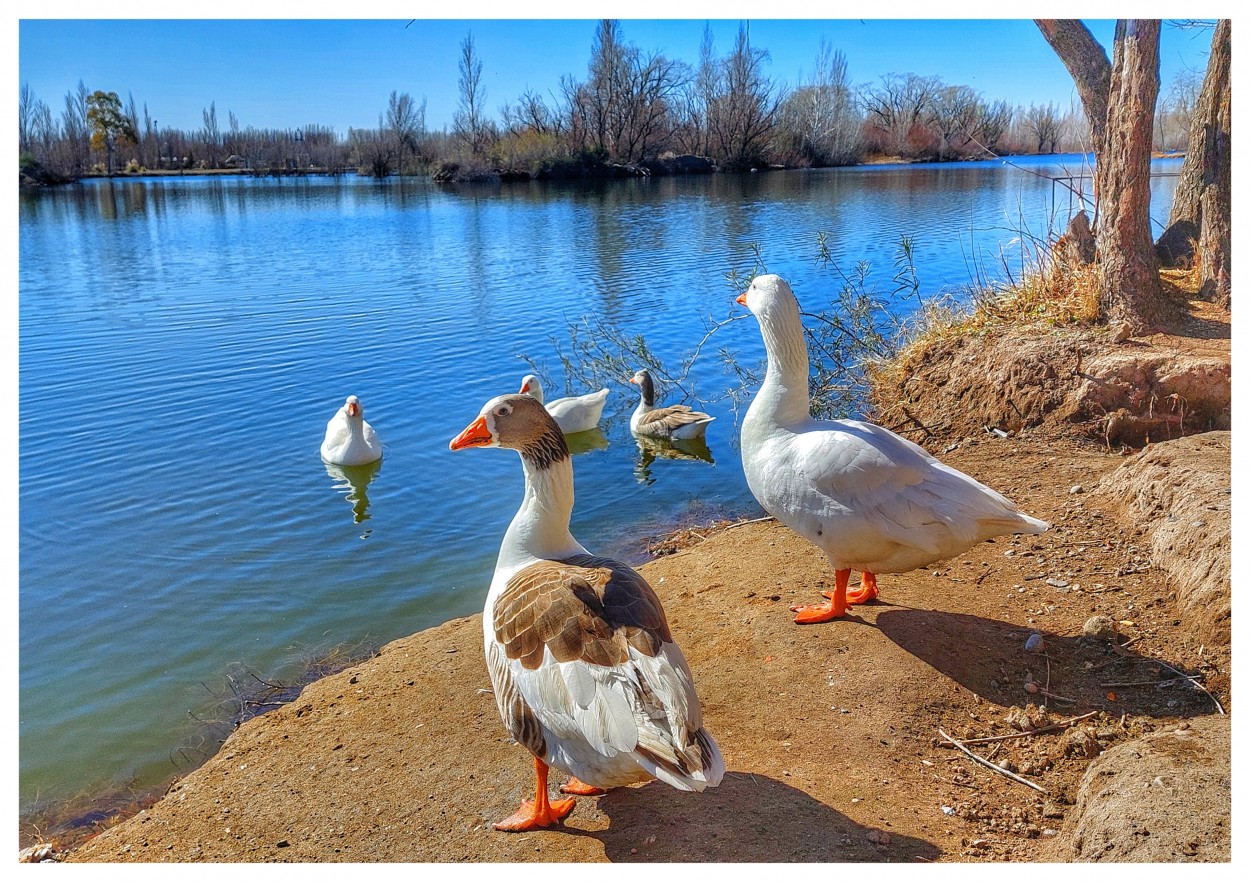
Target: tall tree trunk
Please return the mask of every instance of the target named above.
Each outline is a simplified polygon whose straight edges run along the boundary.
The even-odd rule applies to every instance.
[[[1035,20],[1041,32],[1071,73],[1090,122],[1095,155],[1096,237],[1101,312],[1104,318],[1127,322],[1135,333],[1159,323],[1165,316],[1166,304],[1162,297],[1149,219],[1151,139],[1159,84],[1159,20],[1119,20],[1115,32],[1114,58],[1111,62],[1083,24],[1074,20]]]
[[[1137,331],[1155,324],[1163,317],[1158,263],[1149,222],[1151,152],[1155,105],[1159,86],[1159,20],[1120,20],[1117,25],[1103,154],[1096,158],[1096,164],[1103,167],[1096,246],[1099,257],[1100,296],[1105,314],[1110,318],[1127,321]]]
[[[1192,118],[1186,155],[1175,194],[1169,224],[1188,219],[1200,229],[1199,251],[1204,294],[1213,297],[1227,308],[1230,299],[1231,239],[1231,21],[1226,19],[1217,23],[1212,41],[1210,56],[1200,95]]]

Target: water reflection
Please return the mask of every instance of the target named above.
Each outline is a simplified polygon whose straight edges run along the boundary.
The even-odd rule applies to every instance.
[[[346,466],[323,462],[326,472],[334,482],[333,489],[343,493],[347,501],[351,504],[353,513],[353,523],[360,524],[372,517],[368,512],[369,502],[366,489],[381,469],[382,459],[367,464],[355,466]],[[367,538],[372,530],[366,529],[360,538]]]
[[[564,436],[570,452],[574,456],[597,450],[606,449],[609,445],[609,441],[601,428],[595,427],[588,430]]]
[[[640,484],[651,485],[656,481],[651,472],[651,466],[658,459],[703,461],[713,465],[715,461],[704,437],[687,440],[677,440],[673,441],[649,437],[633,436],[640,453],[634,471],[635,478]]]

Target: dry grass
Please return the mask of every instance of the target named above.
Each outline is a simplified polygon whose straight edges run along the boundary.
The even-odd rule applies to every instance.
[[[1091,328],[1098,324],[1100,313],[1096,265],[1048,259],[1024,275],[1016,284],[976,291],[969,307],[945,303],[927,306],[917,322],[913,331],[893,356],[886,360],[877,360],[865,366],[869,381],[875,388],[893,388],[923,362],[933,347],[959,337],[986,337],[1006,328],[1035,327],[1040,334],[1059,328]],[[1194,299],[1201,285],[1200,269],[1196,267],[1161,270],[1160,277],[1165,296],[1182,303]]]

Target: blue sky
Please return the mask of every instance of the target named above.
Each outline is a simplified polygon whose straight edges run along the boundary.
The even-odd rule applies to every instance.
[[[406,17],[378,20],[89,20],[100,8],[49,9],[43,14],[85,17],[19,21],[19,79],[59,115],[65,94],[81,80],[89,87],[134,97],[141,119],[144,105],[160,125],[194,130],[202,124],[202,111],[214,102],[223,129],[232,110],[243,127],[294,128],[317,122],[344,136],[349,127],[375,127],[393,89],[427,101],[427,124],[434,129],[449,124],[456,108],[460,43],[471,30],[482,64],[488,111],[498,120],[500,105],[513,101],[527,88],[546,94],[556,91],[564,74],[584,79],[596,20],[556,19],[560,10],[525,7],[527,13],[552,15],[552,19],[411,20],[411,14],[430,13],[420,3],[385,10]],[[846,55],[852,81],[874,81],[884,73],[916,73],[978,88],[988,99],[1027,103],[1055,101],[1065,106],[1076,97],[1069,75],[1030,20],[973,20],[749,19],[752,44],[770,51],[772,78],[796,86],[811,69],[822,37]],[[696,2],[688,19],[629,19],[640,12],[638,5],[599,4],[599,14],[620,16],[626,42],[695,64],[705,23]],[[1204,67],[1211,32],[1179,30],[1165,25],[1162,38],[1161,82],[1165,94],[1179,70]],[[718,55],[730,49],[740,22],[732,5],[708,7]],[[1113,22],[1086,20],[1097,39],[1110,47]],[[784,1],[749,9],[781,15],[803,14]],[[166,15],[161,6],[139,3],[133,15]],[[597,6],[587,4],[577,14],[590,14]]]

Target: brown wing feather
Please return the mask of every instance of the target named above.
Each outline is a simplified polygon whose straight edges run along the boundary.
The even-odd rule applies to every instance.
[[[640,421],[640,426],[648,426],[652,424],[663,424],[672,429],[688,424],[702,421],[708,419],[710,415],[702,412],[693,411],[686,405],[673,405],[668,407],[657,409],[644,414]]]
[[[512,577],[494,605],[494,633],[509,659],[519,659],[524,668],[537,669],[547,648],[557,661],[581,660],[590,664],[615,665],[627,660],[629,647],[653,657],[663,643],[672,641],[660,601],[648,583],[628,566],[606,558],[589,555],[579,555],[560,561],[540,561],[520,571]]]

